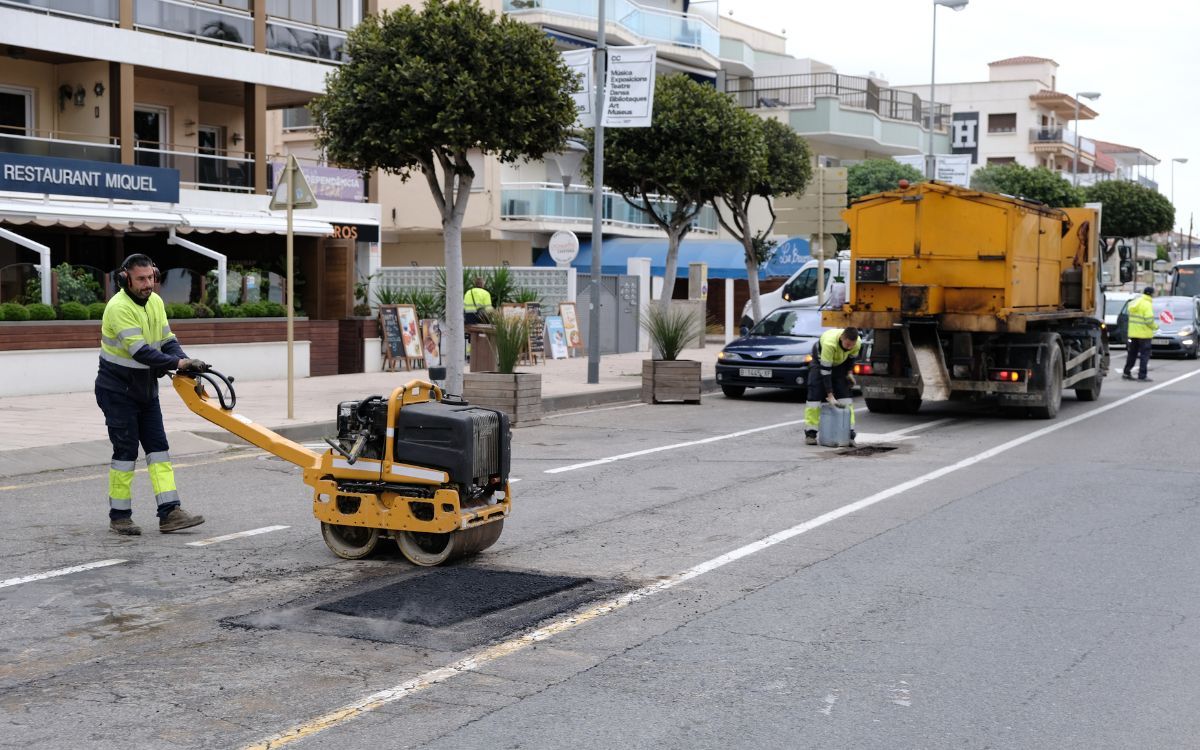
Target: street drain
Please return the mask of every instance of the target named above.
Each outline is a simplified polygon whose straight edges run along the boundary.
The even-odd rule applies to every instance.
[[[629,582],[476,567],[469,564],[444,568],[409,570],[382,580],[377,578],[332,592],[296,600],[284,605],[222,620],[223,626],[259,630],[283,630],[406,645],[443,650],[463,650],[499,640],[554,616],[579,609],[588,603],[637,587]]]
[[[860,457],[871,456],[896,450],[896,446],[863,446],[839,452],[841,453],[838,455]]]
[[[464,567],[436,570],[412,580],[406,580],[346,597],[320,606],[315,609],[351,616],[397,621],[430,627],[443,627],[476,618],[582,585],[591,579]]]

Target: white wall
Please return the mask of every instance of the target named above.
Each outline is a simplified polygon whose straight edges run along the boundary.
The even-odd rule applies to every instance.
[[[88,391],[93,390],[98,364],[98,350],[94,348],[75,348],[22,351],[0,351],[0,372],[7,374],[0,382],[0,397]],[[186,346],[187,353],[208,363],[224,374],[234,376],[237,382],[287,378],[286,342],[256,342],[247,343]],[[308,341],[295,341],[294,346],[294,362],[295,378],[309,377],[310,345]]]

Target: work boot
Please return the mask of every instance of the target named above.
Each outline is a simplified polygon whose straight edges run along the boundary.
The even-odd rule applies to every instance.
[[[159,531],[163,533],[167,533],[188,528],[202,524],[205,520],[203,516],[190,514],[179,507],[174,507],[167,516],[160,519]]]
[[[850,432],[850,438],[848,446],[852,448],[856,446],[855,437],[856,439],[856,431],[852,429]]]
[[[805,441],[806,445],[817,445],[817,432],[814,430],[805,430]]]
[[[142,533],[140,527],[129,518],[110,519],[110,531],[120,535],[136,536]]]
[[[1123,380],[1134,380],[1134,377],[1128,372],[1123,372],[1122,377]]]

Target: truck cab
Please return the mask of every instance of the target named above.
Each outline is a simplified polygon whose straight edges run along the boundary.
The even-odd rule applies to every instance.
[[[817,307],[819,303],[818,284],[819,260],[811,259],[775,290],[760,295],[761,312],[764,317],[772,311],[785,304]],[[836,258],[825,259],[824,266],[825,301],[829,301],[835,289],[835,283],[844,283],[848,277],[850,265],[850,255],[848,251],[841,251]],[[747,300],[742,312],[741,327],[747,330],[757,322],[753,317],[752,300]]]

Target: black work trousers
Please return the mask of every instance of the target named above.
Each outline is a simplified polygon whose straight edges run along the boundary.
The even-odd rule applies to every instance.
[[[1143,380],[1147,378],[1148,372],[1148,363],[1151,355],[1152,345],[1152,339],[1129,338],[1127,344],[1127,356],[1123,372],[1125,376],[1130,376],[1135,362],[1139,362],[1138,379]]]

